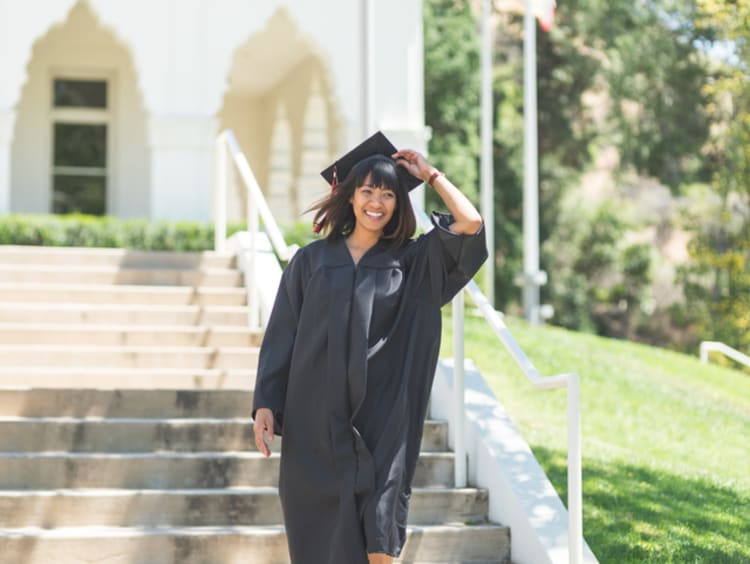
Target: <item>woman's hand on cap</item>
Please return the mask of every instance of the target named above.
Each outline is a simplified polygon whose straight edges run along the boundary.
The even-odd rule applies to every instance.
[[[425,181],[429,178],[432,172],[436,170],[419,152],[411,149],[402,149],[392,155],[399,165],[406,169],[412,175]]]

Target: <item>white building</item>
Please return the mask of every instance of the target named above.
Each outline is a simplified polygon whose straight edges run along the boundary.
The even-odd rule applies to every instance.
[[[422,8],[420,0],[53,0],[0,0],[0,213],[59,213],[76,210],[125,217],[210,220],[212,211],[213,146],[217,133],[226,127],[234,130],[278,219],[292,222],[313,201],[327,192],[318,174],[339,152],[377,129],[383,129],[397,145],[424,149]],[[229,197],[237,218],[242,198],[238,192]]]

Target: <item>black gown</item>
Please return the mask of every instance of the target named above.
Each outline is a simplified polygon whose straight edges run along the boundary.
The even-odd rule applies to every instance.
[[[411,485],[418,457],[427,405],[439,351],[441,330],[441,309],[473,276],[487,257],[484,228],[474,235],[456,235],[447,229],[454,219],[449,215],[433,213],[434,230],[392,251],[379,241],[355,265],[343,239],[316,241],[299,250],[285,269],[261,348],[252,413],[262,406],[273,410],[276,434],[283,434],[279,487],[292,564],[368,564],[367,553],[378,552],[398,556],[404,544]]]

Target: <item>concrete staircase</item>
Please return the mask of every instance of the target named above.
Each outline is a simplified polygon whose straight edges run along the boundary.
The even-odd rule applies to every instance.
[[[0,564],[101,563],[284,563],[289,562],[276,486],[278,453],[266,460],[254,449],[250,416],[259,334],[248,331],[244,284],[231,256],[212,253],[150,253],[121,250],[17,247],[0,247]],[[453,490],[453,454],[448,451],[446,423],[428,420],[414,486],[409,533],[401,561],[422,564],[442,562],[498,564],[509,561],[509,530],[487,522],[488,492],[471,488]]]

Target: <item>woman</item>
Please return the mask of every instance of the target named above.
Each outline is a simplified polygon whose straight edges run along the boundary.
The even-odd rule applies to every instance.
[[[469,200],[417,151],[396,149],[379,133],[340,159],[333,169],[332,194],[316,206],[316,222],[327,236],[300,249],[285,269],[260,352],[253,411],[256,446],[266,456],[271,456],[266,438],[283,433],[279,488],[292,563],[298,564],[387,564],[399,555],[404,543],[409,499],[440,342],[441,309],[473,276],[487,256],[481,217]],[[407,190],[426,181],[440,195],[451,215],[433,214],[434,230],[412,241],[416,225]],[[337,185],[337,172],[346,178]]]

